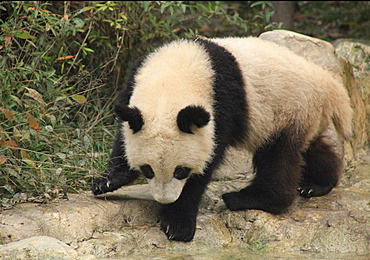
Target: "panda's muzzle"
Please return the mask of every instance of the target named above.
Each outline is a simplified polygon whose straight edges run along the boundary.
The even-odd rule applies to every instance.
[[[167,179],[159,178],[162,176],[156,176],[152,167],[148,164],[145,164],[139,167],[143,175],[147,178],[153,198],[158,202],[164,204],[172,203],[176,201],[179,197],[186,182],[188,177],[189,177],[191,172],[191,168],[183,166],[176,166],[173,172],[173,176],[169,178],[171,179]]]
[[[182,190],[187,180],[187,178],[185,178],[181,180],[174,178],[169,179],[171,180],[165,181],[161,181],[154,177],[154,178],[148,180],[149,185],[151,193],[154,199],[158,202],[162,204],[167,204],[175,202],[180,196],[182,192]]]

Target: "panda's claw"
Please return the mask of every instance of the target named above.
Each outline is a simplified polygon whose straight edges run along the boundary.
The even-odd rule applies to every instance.
[[[170,229],[170,226],[168,225],[165,232],[167,235]]]
[[[312,189],[300,187],[299,186],[298,191],[300,196],[308,198],[312,196],[311,195],[313,191]]]
[[[94,180],[93,184],[91,189],[94,195],[98,195],[103,194],[109,191],[110,191],[110,182],[106,176],[102,177],[100,177]]]
[[[300,187],[298,188],[299,194],[300,196],[308,198],[312,197],[321,196],[325,195],[329,193],[333,187],[331,186],[323,186],[312,183],[302,183]]]

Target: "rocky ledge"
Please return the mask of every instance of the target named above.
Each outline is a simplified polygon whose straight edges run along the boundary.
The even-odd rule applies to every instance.
[[[59,200],[49,204],[26,203],[18,205],[13,209],[3,211],[0,216],[1,234],[0,259],[97,259],[127,257],[124,259],[134,259],[138,257],[150,257],[156,259],[167,259],[186,256],[190,259],[225,259],[229,256],[235,259],[243,259],[246,255],[253,259],[258,259],[270,256],[276,259],[301,259],[309,257],[311,259],[346,259],[350,257],[357,259],[370,259],[370,151],[361,157],[361,162],[347,170],[341,181],[340,185],[327,196],[308,199],[298,197],[288,212],[278,216],[256,210],[234,212],[228,211],[219,196],[226,190],[236,189],[246,184],[249,180],[241,176],[231,181],[226,180],[212,182],[204,197],[194,240],[188,243],[168,241],[163,232],[159,230],[158,217],[158,204],[150,199],[146,185],[130,186],[98,198],[92,196],[90,192],[78,194],[70,194],[68,200]]]

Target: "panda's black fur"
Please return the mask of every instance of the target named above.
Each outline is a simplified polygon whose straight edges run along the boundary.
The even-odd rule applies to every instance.
[[[223,199],[230,210],[259,209],[276,214],[282,213],[292,203],[299,187],[301,196],[308,197],[325,195],[337,184],[342,166],[342,160],[335,152],[332,146],[320,136],[311,141],[307,150],[302,151],[305,139],[300,140],[294,129],[288,126],[266,138],[266,142],[255,150],[253,160],[253,166],[256,172],[256,176],[250,185],[241,191],[224,194]],[[244,140],[248,138],[250,124],[249,119],[249,106],[245,89],[245,84],[241,70],[235,58],[228,50],[216,43],[205,39],[193,39],[187,41],[194,41],[203,46],[210,59],[214,73],[213,85],[214,99],[213,111],[215,132],[215,145],[212,160],[208,162],[202,174],[193,174],[187,180],[180,196],[175,202],[163,205],[160,213],[161,227],[169,239],[184,241],[190,241],[194,236],[199,203],[207,185],[210,181],[213,173],[222,162],[226,149],[230,146],[243,145]],[[130,103],[130,99],[134,91],[135,77],[146,59],[139,60],[133,69],[125,90],[118,96],[115,109],[119,119],[119,129],[114,142],[106,176],[95,180],[91,189],[95,195],[113,191],[135,180],[140,174],[139,169],[133,169],[129,165],[124,147],[124,137],[121,130],[124,121],[129,121],[130,127],[134,133],[140,130],[145,121],[139,111],[130,114],[128,119],[124,111]],[[181,131],[193,134],[185,121],[194,122],[191,114],[183,113],[185,127],[180,127],[183,123],[178,123]],[[202,122],[208,124],[209,118],[200,111],[200,121],[198,127],[202,127]]]

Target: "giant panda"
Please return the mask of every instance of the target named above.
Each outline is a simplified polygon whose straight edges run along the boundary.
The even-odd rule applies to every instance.
[[[238,38],[202,38],[174,40],[156,49],[138,62],[133,69],[126,87],[116,100],[115,111],[119,120],[118,129],[106,175],[95,180],[91,188],[95,195],[113,191],[133,181],[142,173],[147,179],[154,199],[162,204],[160,214],[161,228],[170,240],[191,241],[195,233],[199,203],[212,174],[223,161],[225,150],[231,147],[243,147],[252,153],[255,176],[250,185],[239,191],[223,194],[222,199],[230,210],[258,209],[275,214],[281,214],[291,205],[297,194],[304,197],[321,196],[330,192],[337,184],[342,168],[342,159],[325,136],[330,124],[334,125],[338,136],[347,140],[351,137],[351,125],[352,111],[348,95],[344,87],[325,70],[296,55],[286,48],[255,37]]]

